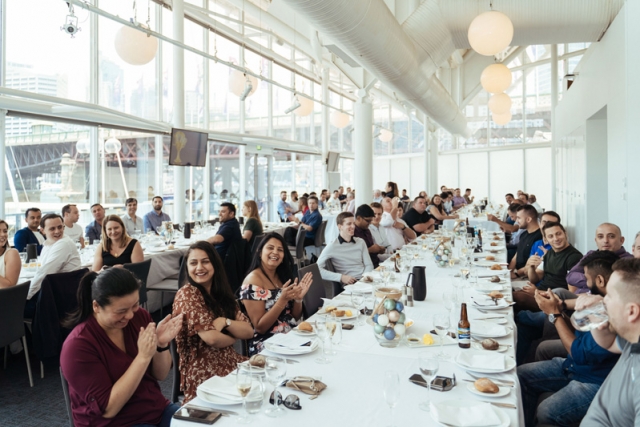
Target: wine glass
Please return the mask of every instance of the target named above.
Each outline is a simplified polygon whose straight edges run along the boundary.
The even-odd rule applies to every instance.
[[[340,318],[333,318],[331,324],[331,337],[330,342],[331,340],[332,345],[339,345],[342,339],[342,324]],[[338,351],[333,350],[328,354],[332,355],[336,355]]]
[[[437,333],[440,338],[440,352],[435,356],[442,360],[448,360],[450,355],[443,351],[443,345],[450,326],[449,314],[438,313],[433,316],[433,321],[434,327]]]
[[[453,292],[449,291],[445,291],[444,293],[443,291],[443,298],[444,306],[448,313],[449,319],[451,318],[451,312],[454,306],[454,297]]]
[[[245,364],[245,365],[239,363],[236,375],[236,386],[238,391],[242,397],[243,401],[243,414],[239,415],[236,421],[239,423],[246,424],[250,422],[251,420],[247,411],[246,404],[246,397],[251,390],[252,384],[251,365]]]
[[[420,403],[419,408],[426,411],[430,411],[430,388],[431,382],[436,374],[439,368],[439,363],[437,359],[432,357],[431,352],[421,352],[419,355],[419,368],[421,373],[423,377],[427,383],[428,392],[427,393],[427,400]]]
[[[284,379],[286,376],[286,362],[284,359],[277,357],[267,357],[265,365],[265,374],[268,381],[274,388],[273,394],[276,395],[277,387]],[[278,406],[278,401],[274,398],[273,407],[269,408],[265,411],[265,415],[272,417],[279,417],[284,415],[284,410]]]
[[[321,350],[320,357],[315,359],[316,363],[323,364],[327,364],[332,361],[328,358],[327,358],[324,352],[325,341],[329,336],[330,333],[327,324],[327,316],[322,315],[318,315],[315,323],[316,329],[316,333],[321,343]]]
[[[386,266],[382,266],[382,264],[379,268],[380,274],[384,282],[385,286],[388,286],[388,284],[390,273],[389,269],[386,268]]]
[[[413,265],[415,266],[420,256],[419,252],[416,250],[414,250],[413,253],[413,258],[414,262]]]
[[[362,325],[360,314],[360,310],[363,303],[364,303],[365,297],[364,293],[359,291],[352,291],[351,296],[351,301],[357,311],[356,315],[357,323],[358,325]]]
[[[393,371],[386,371],[384,375],[383,389],[383,393],[385,401],[390,408],[391,418],[391,422],[390,427],[394,427],[394,421],[393,411],[397,404],[399,396],[400,386],[400,382],[399,377],[397,373]]]

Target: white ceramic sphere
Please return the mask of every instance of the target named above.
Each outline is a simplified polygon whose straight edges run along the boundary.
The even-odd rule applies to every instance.
[[[147,34],[141,31],[128,26],[124,25],[117,32],[114,40],[115,50],[122,60],[133,65],[144,65],[153,60],[156,55],[158,48],[158,40],[152,36],[147,36]]]
[[[496,94],[491,97],[488,102],[488,106],[490,110],[493,114],[499,114],[497,115],[504,114],[509,112],[512,105],[512,101],[510,97],[505,93],[499,93],[501,94]]]
[[[468,38],[472,49],[482,55],[491,56],[501,52],[511,44],[513,38],[514,30],[511,20],[503,13],[496,11],[488,11],[477,16],[471,23],[468,30]]]

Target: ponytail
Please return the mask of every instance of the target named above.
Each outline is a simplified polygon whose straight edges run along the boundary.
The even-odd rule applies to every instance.
[[[84,275],[80,282],[77,293],[78,308],[67,317],[62,323],[63,327],[70,329],[87,320],[93,313],[93,302],[95,301],[101,307],[109,306],[111,297],[123,297],[139,290],[140,286],[139,280],[129,271],[123,268],[112,268],[99,274],[92,271]]]

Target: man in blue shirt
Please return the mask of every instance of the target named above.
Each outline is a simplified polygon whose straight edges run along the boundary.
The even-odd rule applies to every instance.
[[[303,216],[301,220],[294,216],[291,219],[300,225],[297,227],[291,227],[285,230],[285,239],[290,246],[295,246],[295,239],[298,227],[305,229],[306,230],[305,237],[304,246],[313,246],[315,242],[316,231],[321,224],[323,219],[318,210],[318,198],[315,196],[310,196],[307,201],[309,209],[307,211]]]
[[[95,241],[100,241],[101,237],[102,229],[102,223],[104,219],[105,215],[105,211],[103,207],[98,203],[91,205],[90,210],[94,218],[94,221],[88,224],[85,228],[85,234],[89,239],[89,244],[91,244]]]
[[[287,196],[287,191],[281,191],[280,196],[281,198],[277,206],[277,211],[280,218],[283,222],[289,221],[293,213],[292,207],[286,202]]]
[[[583,418],[600,387],[620,356],[598,345],[591,332],[574,331],[562,312],[566,304],[555,293],[536,291],[536,300],[541,310],[548,315],[549,321],[555,325],[561,340],[568,353],[567,359],[558,357],[551,360],[531,363],[519,366],[517,372],[522,388],[525,423],[527,427],[535,425],[534,416],[539,424],[560,425],[572,425],[577,423]],[[606,285],[612,273],[612,265],[618,258],[610,252],[595,252],[584,260],[584,271],[590,288],[595,292],[606,293]],[[546,392],[556,392],[551,396],[537,406],[539,395]]]
[[[235,216],[236,212],[235,206],[231,203],[226,202],[221,204],[219,215],[219,219],[221,224],[216,235],[207,239],[213,245],[224,263],[228,250],[234,242],[241,240],[242,236],[240,230],[240,226]]]
[[[155,196],[152,200],[153,210],[149,212],[143,217],[144,233],[151,231],[158,233],[157,229],[161,226],[163,221],[171,221],[170,216],[167,214],[162,212],[163,204],[163,198],[159,196]]]
[[[38,208],[29,208],[25,213],[25,221],[28,226],[17,231],[14,237],[14,247],[20,252],[25,252],[27,244],[37,244],[37,254],[40,255],[45,239],[43,235],[39,232],[39,227],[41,219],[41,210]]]

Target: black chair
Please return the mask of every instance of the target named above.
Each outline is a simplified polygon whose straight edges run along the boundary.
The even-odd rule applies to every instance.
[[[298,269],[303,268],[306,264],[306,254],[304,244],[306,234],[306,230],[299,226],[296,236],[296,243],[295,247],[291,246],[288,247],[295,262]]]
[[[262,242],[266,235],[267,234],[263,233],[254,237],[252,246],[251,247],[251,256],[253,256],[257,250],[259,246]]]
[[[124,264],[123,267],[131,272],[140,280],[141,284],[139,291],[139,301],[140,305],[146,308],[147,299],[147,290],[146,285],[151,265],[152,260],[149,259],[144,261],[136,263],[132,263]]]
[[[41,362],[57,366],[59,362],[59,357],[63,342],[71,331],[61,326],[61,322],[66,318],[68,314],[76,310],[78,306],[77,291],[81,280],[85,274],[89,272],[88,268],[64,273],[50,274],[45,277],[42,283],[32,324],[33,342],[34,351]]]
[[[240,239],[232,243],[228,250],[225,259],[223,260],[223,264],[230,285],[233,292],[235,292],[241,285],[246,275],[249,259],[247,259],[246,253],[247,241],[241,238]]]
[[[29,288],[29,282],[0,290],[0,347],[5,347],[4,356],[4,369],[6,369],[8,356],[8,348],[10,344],[21,339],[24,349],[30,386],[34,387],[28,349],[25,334],[25,327],[23,321],[23,315]]]
[[[343,286],[341,282],[325,282],[325,287],[327,298],[332,298],[338,295],[344,290]],[[325,263],[325,269],[332,272],[336,272],[335,268],[332,263],[331,259],[327,259]]]
[[[177,347],[175,339],[170,342],[170,351],[172,359],[173,364],[172,369],[172,379],[173,381],[171,395],[171,399],[172,403],[180,403],[179,400],[181,394],[180,386],[181,380],[179,366],[179,356],[177,351]]]
[[[325,244],[325,233],[327,225],[327,220],[323,220],[316,233],[315,238],[314,246],[317,247],[323,247]]]
[[[312,264],[298,270],[298,280],[300,281],[306,273],[311,272],[313,277],[313,280],[311,286],[303,299],[304,307],[306,311],[306,318],[310,317],[317,312],[318,309],[323,306],[322,297],[326,298],[325,282],[322,278],[317,264]]]
[[[69,419],[69,423],[70,427],[74,427],[71,405],[69,394],[68,383],[62,371],[62,370],[61,366],[59,369],[61,380],[63,392],[65,400],[66,407]]]

